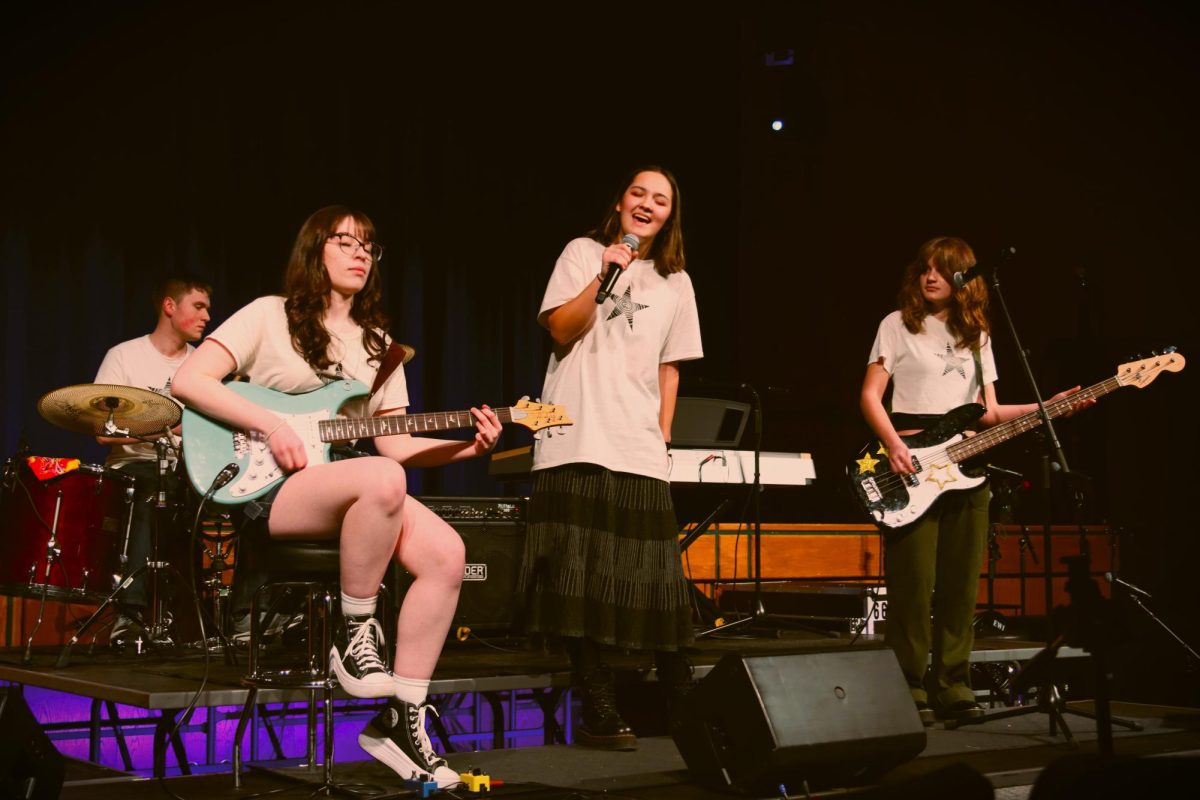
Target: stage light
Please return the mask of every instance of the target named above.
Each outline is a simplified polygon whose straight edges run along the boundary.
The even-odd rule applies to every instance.
[[[776,119],[772,121],[770,126],[773,131],[778,133],[782,131],[784,127],[784,121],[781,119]]]

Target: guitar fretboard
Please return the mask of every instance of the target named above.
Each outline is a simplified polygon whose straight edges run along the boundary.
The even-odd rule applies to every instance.
[[[475,423],[474,417],[469,410],[457,411],[391,415],[362,418],[337,418],[318,422],[320,438],[322,442],[334,442],[382,436],[440,431],[473,427]],[[512,407],[493,409],[499,421],[505,424],[513,422]]]
[[[989,428],[980,433],[948,446],[945,451],[954,462],[962,462],[1010,439],[1039,427],[1044,423],[1039,410],[1034,410],[1004,423]],[[1117,377],[1112,377],[1070,396],[1054,402],[1045,404],[1047,414],[1052,420],[1067,413],[1079,402],[1088,399],[1097,399],[1123,386]]]

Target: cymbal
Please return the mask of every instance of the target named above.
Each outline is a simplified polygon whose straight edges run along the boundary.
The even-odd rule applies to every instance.
[[[155,434],[179,424],[182,413],[179,404],[167,397],[147,389],[113,384],[77,384],[60,388],[43,395],[36,404],[39,412],[48,422],[71,431],[97,436],[102,434],[111,412],[115,426],[138,436]]]

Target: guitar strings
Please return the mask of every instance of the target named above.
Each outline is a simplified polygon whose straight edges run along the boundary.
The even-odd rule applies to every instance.
[[[1038,427],[1042,424],[1040,413],[1035,409],[1004,424],[990,428],[976,435],[953,443],[941,449],[929,453],[924,456],[932,462],[947,458],[957,464],[1006,440]],[[1081,400],[1097,399],[1120,387],[1117,377],[1113,377],[1045,406],[1048,415],[1052,418],[1058,417]],[[876,480],[876,487],[885,494],[902,487],[908,480],[899,473],[890,471]],[[927,468],[922,468],[921,472],[925,472]]]

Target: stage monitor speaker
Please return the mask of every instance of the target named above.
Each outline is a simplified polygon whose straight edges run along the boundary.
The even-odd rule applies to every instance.
[[[508,634],[514,632],[517,612],[517,582],[525,540],[525,498],[434,498],[420,497],[421,501],[451,525],[464,541],[466,552],[464,578],[450,635],[462,637],[466,631],[477,633]],[[398,565],[395,569],[396,596],[400,598],[412,582],[412,576]]]
[[[20,691],[12,687],[0,687],[0,799],[19,798],[31,800],[55,800],[59,797],[64,779],[65,765],[63,757],[36,721]]]
[[[893,652],[885,647],[866,647],[759,656],[726,655],[696,686],[674,739],[695,780],[707,786],[776,795],[781,785],[791,794],[801,793],[804,781],[811,787],[862,785],[918,755],[926,746],[926,733]]]

